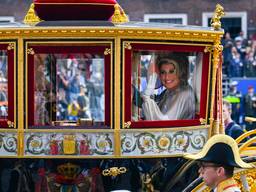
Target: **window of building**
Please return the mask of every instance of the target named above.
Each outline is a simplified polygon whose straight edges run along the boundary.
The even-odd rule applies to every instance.
[[[5,23],[14,22],[15,21],[14,17],[8,16],[0,16],[0,25],[1,23]]]
[[[145,14],[144,17],[144,22],[154,22],[165,23],[178,24],[187,25],[187,14]]]
[[[225,12],[225,16],[221,19],[222,27],[226,32],[230,32],[232,38],[236,37],[239,33],[241,31],[245,32],[244,33],[244,36],[247,37],[247,13],[245,12]],[[213,15],[213,12],[204,12],[202,16],[203,26],[205,27],[210,26],[210,22]]]

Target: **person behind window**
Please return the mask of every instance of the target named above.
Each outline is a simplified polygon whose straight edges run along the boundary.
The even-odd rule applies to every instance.
[[[231,117],[232,107],[231,103],[227,102],[229,101],[224,100],[223,103],[223,117],[225,128],[225,134],[230,136],[234,139],[238,138],[238,137],[244,133],[243,129],[235,122],[233,121]]]
[[[78,97],[77,98],[77,102],[79,107],[78,114],[78,118],[86,118],[90,119],[91,117],[90,111],[89,108],[89,99],[87,95],[86,96],[87,90],[87,89],[85,85],[80,85],[80,93]]]
[[[256,95],[254,91],[254,87],[251,85],[249,86],[248,87],[248,91],[246,95],[245,95],[243,99],[244,105],[244,113],[245,117],[256,117]],[[255,129],[256,125],[256,123],[254,122],[246,122],[246,128],[248,131],[251,130]]]
[[[195,95],[191,87],[188,83],[188,78],[189,74],[188,69],[188,61],[187,56],[177,53],[164,58],[158,59],[157,63],[158,75],[156,69],[154,73],[149,74],[149,78],[148,83],[146,89],[142,94],[143,102],[142,107],[144,115],[146,120],[168,120],[189,119],[193,119],[195,115]],[[165,89],[160,95],[154,96],[154,91],[158,76],[162,84]]]

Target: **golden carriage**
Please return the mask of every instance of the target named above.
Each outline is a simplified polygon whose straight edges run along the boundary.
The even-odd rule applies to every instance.
[[[123,166],[122,162],[127,160],[136,161],[153,161],[154,165],[163,159],[181,158],[185,153],[196,153],[200,151],[206,142],[212,135],[224,133],[222,118],[222,97],[221,54],[222,48],[220,41],[224,33],[221,27],[220,19],[223,14],[223,8],[218,5],[212,20],[212,27],[205,27],[135,22],[129,22],[122,8],[117,4],[112,6],[114,13],[110,21],[43,21],[35,15],[33,3],[25,19],[25,24],[15,23],[0,27],[0,45],[1,57],[6,63],[1,84],[9,100],[1,102],[1,143],[0,154],[3,159],[9,158],[32,159],[57,159],[65,161],[72,159],[82,160],[86,162],[115,160],[119,163],[101,167],[104,176],[118,177],[130,171],[130,167]],[[140,107],[134,89],[142,93],[147,83],[147,72],[153,59],[168,54],[181,54],[187,58],[188,81],[193,90],[195,101],[195,113],[192,118],[187,119],[157,120],[146,120]],[[73,164],[60,165],[57,176],[73,172],[58,183],[64,182],[69,179],[75,179],[82,172]],[[152,190],[152,182],[154,170],[141,172],[145,190]],[[179,178],[192,162],[180,166],[175,176]],[[178,182],[176,178],[172,183],[168,182],[166,188],[160,190],[169,191]],[[99,166],[103,163],[96,163],[96,173],[100,170]],[[56,173],[49,178],[56,177]]]

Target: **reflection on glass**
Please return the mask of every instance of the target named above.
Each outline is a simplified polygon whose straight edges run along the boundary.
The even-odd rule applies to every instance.
[[[104,55],[80,54],[37,54],[35,57],[35,103],[34,107],[35,115],[35,125],[75,125],[82,120],[89,122],[94,122],[103,123],[105,119],[104,112],[105,108],[104,95]]]
[[[147,120],[167,120],[190,119],[194,119],[199,115],[201,84],[202,62],[202,53],[166,52],[154,51],[133,51],[132,70],[132,121]]]
[[[8,64],[7,57],[7,51],[0,51],[0,119],[7,119],[8,117],[8,67],[7,62]]]

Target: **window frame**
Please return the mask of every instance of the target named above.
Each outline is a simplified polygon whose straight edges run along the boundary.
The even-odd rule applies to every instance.
[[[150,22],[150,19],[181,19],[182,21],[182,25],[187,25],[188,20],[187,18],[187,14],[183,13],[179,13],[181,14],[144,14],[144,22]]]
[[[27,52],[27,107],[28,114],[27,116],[27,122],[28,128],[54,128],[54,129],[70,127],[75,128],[111,128],[111,113],[112,109],[111,104],[111,90],[108,88],[111,87],[111,79],[112,51],[111,53],[112,47],[112,43],[108,42],[104,42],[100,43],[96,42],[91,43],[91,42],[86,43],[82,42],[68,43],[70,42],[63,43],[47,42],[46,44],[37,42],[27,42],[26,47],[27,45],[27,50],[32,50],[32,53]],[[100,53],[105,56],[104,57],[105,64],[104,68],[105,76],[104,82],[105,104],[105,118],[104,125],[80,126],[68,126],[46,125],[34,125],[34,113],[30,113],[32,111],[34,112],[34,74],[35,76],[34,69],[34,54],[50,54],[73,53],[83,53],[83,52],[95,54]],[[110,52],[106,53],[105,51],[110,48]]]
[[[241,29],[244,33],[244,37],[247,38],[247,31],[248,27],[247,20],[247,12],[225,12],[225,15],[221,18],[241,18]],[[202,15],[202,26],[205,27],[211,27],[209,26],[208,25],[208,19],[212,18],[214,14],[214,12],[203,12]]]
[[[15,84],[15,62],[16,62],[15,58],[16,52],[15,53],[16,47],[16,42],[0,42],[0,50],[5,51],[7,51],[7,59],[8,79],[8,115],[7,119],[0,119],[0,127],[6,128],[6,127],[10,128],[14,128],[16,127],[15,116],[15,104],[16,106],[15,99],[15,88],[14,90]]]
[[[123,87],[124,85],[123,106],[123,122],[124,126],[128,121],[131,128],[160,128],[181,127],[194,126],[201,125],[201,119],[206,119],[209,115],[209,110],[208,106],[209,102],[209,93],[210,69],[211,71],[210,60],[211,54],[205,51],[206,45],[200,45],[168,44],[162,44],[158,42],[151,43],[135,42],[131,42],[123,41],[124,53],[124,61],[123,68],[125,72],[124,75],[124,82]],[[131,107],[132,100],[131,96],[131,92],[132,84],[131,86],[132,68],[132,50],[137,51],[164,51],[169,50],[167,51],[182,52],[199,52],[203,54],[202,63],[202,72],[200,102],[200,113],[198,118],[189,120],[172,120],[164,121],[166,120],[150,121],[143,120],[141,121],[131,121],[132,112]]]
[[[15,18],[12,16],[0,16],[0,23],[4,22],[5,23],[11,23],[15,21]]]

